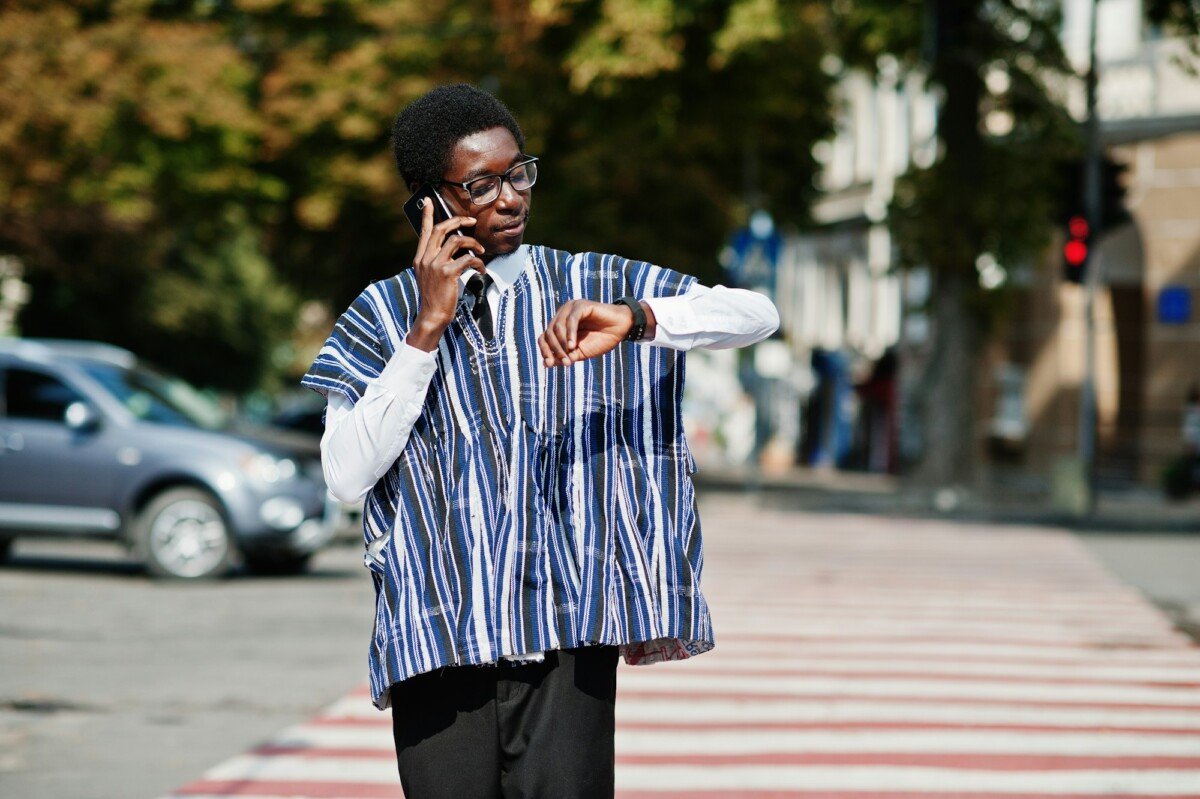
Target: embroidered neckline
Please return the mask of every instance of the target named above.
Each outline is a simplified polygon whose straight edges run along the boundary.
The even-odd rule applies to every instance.
[[[527,263],[512,285],[500,293],[494,326],[495,336],[488,340],[483,337],[470,313],[470,308],[461,296],[455,317],[455,321],[471,344],[473,348],[489,356],[496,355],[501,351],[503,342],[499,333],[504,329],[512,306],[519,296],[525,292],[531,280],[531,273],[539,266],[544,267],[540,245],[530,245],[527,250]]]

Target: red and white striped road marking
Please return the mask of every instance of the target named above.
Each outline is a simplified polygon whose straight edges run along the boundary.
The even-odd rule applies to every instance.
[[[690,661],[619,671],[617,782],[619,799],[718,797],[861,799],[998,799],[1139,797],[1200,799],[1200,651],[1145,599],[1107,574],[1075,539],[1063,531],[774,512],[726,501],[704,506],[707,559],[705,582],[719,639],[716,651]],[[219,765],[171,796],[255,799],[400,799],[388,716],[371,708],[365,691],[359,688],[312,720],[284,731],[265,745]]]

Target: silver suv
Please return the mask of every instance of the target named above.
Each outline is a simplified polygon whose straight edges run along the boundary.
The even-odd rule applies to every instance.
[[[319,443],[309,436],[231,426],[218,406],[186,383],[143,365],[131,352],[102,343],[0,338],[0,559],[6,557],[16,537],[49,535],[114,539],[129,545],[155,576],[186,579],[218,577],[239,560],[252,570],[273,573],[303,572],[312,554],[329,541],[339,521],[340,505],[327,497],[319,462]]]

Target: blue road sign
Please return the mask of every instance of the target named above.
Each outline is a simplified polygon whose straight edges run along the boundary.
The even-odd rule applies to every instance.
[[[754,213],[748,226],[737,231],[733,236],[729,248],[733,257],[727,266],[730,281],[735,285],[764,291],[774,296],[776,272],[783,240],[775,230],[773,221],[768,213],[760,210]]]
[[[1191,289],[1184,286],[1165,286],[1160,292],[1158,297],[1157,308],[1158,321],[1163,324],[1185,324],[1191,321],[1192,307]]]

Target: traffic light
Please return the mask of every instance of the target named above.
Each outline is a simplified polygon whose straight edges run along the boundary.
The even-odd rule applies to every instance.
[[[1080,283],[1086,281],[1086,270],[1094,244],[1093,240],[1129,221],[1130,217],[1125,205],[1125,189],[1127,166],[1105,157],[1101,163],[1100,188],[1101,201],[1097,219],[1091,220],[1079,212],[1083,207],[1081,188],[1083,184],[1084,165],[1082,160],[1071,160],[1063,162],[1058,178],[1063,192],[1057,205],[1054,222],[1066,225],[1067,241],[1063,248],[1063,280]]]
[[[1064,280],[1082,285],[1086,277],[1086,272],[1089,254],[1089,237],[1090,229],[1086,218],[1080,215],[1074,215],[1068,220],[1067,239],[1063,247],[1063,260]]]

